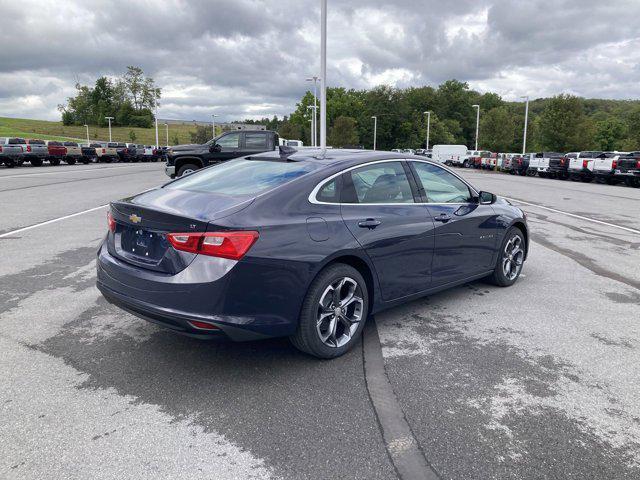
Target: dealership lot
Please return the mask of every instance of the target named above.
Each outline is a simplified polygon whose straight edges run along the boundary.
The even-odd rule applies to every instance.
[[[437,474],[443,478],[640,478],[640,312],[640,190],[600,184],[586,184],[457,169],[476,186],[521,202],[528,215],[533,244],[520,281],[507,290],[476,282],[379,314],[376,322],[386,374],[411,435],[396,443],[380,433],[391,413],[374,408],[378,394],[365,379],[374,373],[361,346],[335,361],[323,362],[300,354],[284,340],[239,344],[212,344],[173,335],[106,304],[95,288],[95,251],[106,229],[105,203],[155,186],[167,180],[159,163],[1,169],[0,264],[0,478],[337,478],[395,478],[396,470],[390,458],[414,442]]]

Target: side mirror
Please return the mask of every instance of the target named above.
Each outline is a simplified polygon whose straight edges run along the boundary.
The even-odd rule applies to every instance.
[[[493,193],[482,191],[480,193],[479,191],[478,203],[481,205],[489,205],[495,203],[497,197]]]
[[[209,151],[212,153],[216,153],[221,152],[222,148],[219,144],[218,145],[217,143],[210,146]]]

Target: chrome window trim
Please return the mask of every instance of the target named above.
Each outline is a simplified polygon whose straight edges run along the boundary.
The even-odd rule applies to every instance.
[[[322,205],[333,205],[338,206],[342,205],[353,206],[404,206],[413,205],[417,206],[432,205],[469,205],[471,202],[453,202],[449,203],[445,202],[440,203],[430,202],[394,203],[355,203],[333,202],[325,202],[317,200],[317,195],[319,191],[324,185],[340,175],[359,168],[375,164],[394,162],[417,162],[429,164],[442,169],[453,175],[461,181],[474,193],[478,196],[479,192],[462,177],[452,170],[436,162],[410,158],[393,158],[395,159],[378,160],[369,162],[346,168],[324,179],[317,184],[309,195],[308,200],[311,204]]]

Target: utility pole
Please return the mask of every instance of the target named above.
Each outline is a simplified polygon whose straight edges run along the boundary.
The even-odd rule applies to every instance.
[[[159,142],[158,125],[157,110],[156,108],[155,117],[155,135],[156,139],[155,144],[155,148],[158,148],[159,146]]]
[[[215,114],[211,114],[212,118],[212,123],[213,137],[211,138],[215,138],[215,118],[219,115]]]
[[[430,149],[429,148],[430,132],[430,117],[431,113],[430,111],[426,111],[423,113],[427,115],[427,131],[426,146],[426,150]]]
[[[326,119],[326,95],[327,73],[327,67],[326,63],[327,49],[327,0],[321,0],[321,70],[320,74],[321,78],[321,94],[320,105],[321,109],[320,120],[320,145],[323,150],[323,154],[326,150],[326,132],[327,128]]]
[[[478,151],[478,144],[479,128],[480,110],[480,106],[478,105],[473,105],[474,108],[477,108],[477,119],[476,126],[475,145],[475,150]]]
[[[165,123],[164,125],[166,128],[166,145],[168,148],[169,144],[169,134],[168,123]]]
[[[109,128],[109,142],[112,142],[112,137],[111,124],[111,120],[115,119],[113,118],[115,117],[106,117],[104,118],[108,120]]]
[[[311,146],[316,147],[316,131],[315,133],[316,127],[316,106],[311,105],[307,107],[308,109],[312,110],[313,114],[311,115],[313,115],[310,121],[311,123]]]
[[[523,96],[519,98],[523,98],[526,99],[525,112],[524,132],[523,143],[523,155],[526,154],[526,150],[527,130],[528,120],[529,100],[529,96]]]
[[[317,147],[318,144],[317,139],[317,82],[321,79],[317,76],[313,76],[306,79],[306,81],[314,81],[314,113],[313,132],[312,145]]]
[[[374,119],[374,133],[373,144],[373,148],[374,152],[376,150],[377,134],[377,116],[373,116],[370,118]]]

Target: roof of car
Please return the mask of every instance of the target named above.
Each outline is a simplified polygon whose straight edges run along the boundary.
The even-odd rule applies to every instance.
[[[274,160],[285,159],[289,161],[305,161],[316,162],[325,164],[348,163],[355,160],[362,161],[371,161],[397,158],[399,152],[365,150],[359,149],[328,149],[324,151],[318,148],[303,148],[282,156],[279,151],[271,151],[246,157],[250,159],[270,159]],[[414,158],[423,160],[424,157],[416,157]]]

